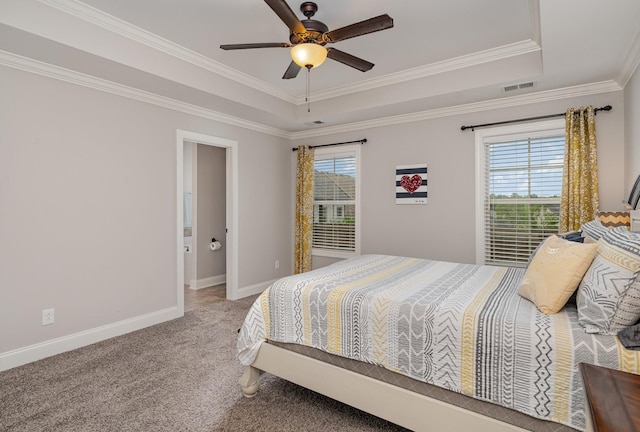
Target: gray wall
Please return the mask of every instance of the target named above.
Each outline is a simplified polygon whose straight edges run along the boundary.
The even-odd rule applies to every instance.
[[[239,287],[249,287],[289,274],[293,266],[293,192],[294,155],[290,146],[369,138],[362,150],[362,252],[404,255],[474,263],[475,236],[474,225],[474,135],[458,130],[461,125],[562,112],[569,106],[613,104],[614,110],[597,116],[602,209],[618,210],[640,168],[639,132],[640,86],[637,71],[624,92],[589,96],[318,137],[295,142],[186,114],[18,70],[0,67],[0,140],[0,328],[17,330],[0,332],[0,354],[176,306],[176,128],[239,141]],[[429,166],[429,203],[425,206],[396,206],[392,195],[395,165],[424,162]],[[41,327],[41,309],[56,308],[56,325]],[[280,270],[273,269],[275,259],[280,260]]]
[[[623,210],[621,202],[626,192],[624,169],[624,113],[623,92],[594,95],[523,106],[427,120],[297,141],[295,144],[321,144],[367,138],[368,142],[362,146],[362,182],[361,186],[362,224],[362,253],[381,253],[469,263],[475,263],[475,140],[473,131],[461,131],[460,126],[564,112],[569,107],[613,105],[613,111],[598,114],[596,120],[601,208],[608,210]],[[426,163],[428,167],[428,205],[396,205],[394,195],[395,167],[402,164]],[[334,261],[329,259],[314,257],[314,268]]]
[[[627,197],[638,175],[640,175],[640,68],[636,68],[635,72],[624,88],[625,107],[625,190]]]
[[[197,279],[204,279],[209,277],[225,275],[226,267],[226,261],[225,257],[227,248],[225,231],[226,225],[226,149],[202,144],[197,144],[197,217],[196,221],[197,243]],[[213,237],[220,241],[223,246],[220,250],[214,251],[210,250],[210,242]]]
[[[288,274],[292,266],[291,232],[293,209],[290,195],[281,192],[290,188],[290,142],[284,139],[205,119],[84,87],[5,67],[0,67],[0,190],[0,333],[0,353],[107,325],[176,306],[177,251],[176,228],[176,128],[238,141],[239,163],[239,280],[240,289]],[[56,324],[44,328],[41,324],[41,311],[46,308],[56,308]],[[280,270],[274,270],[274,259],[281,260]]]

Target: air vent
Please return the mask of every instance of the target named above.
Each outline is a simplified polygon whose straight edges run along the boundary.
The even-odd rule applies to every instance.
[[[533,82],[525,82],[527,83],[522,83],[518,84],[510,85],[503,87],[503,90],[505,93],[508,92],[533,88],[535,87],[535,83]]]

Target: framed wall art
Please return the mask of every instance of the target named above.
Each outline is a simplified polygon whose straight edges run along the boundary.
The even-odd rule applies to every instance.
[[[426,164],[417,164],[413,165],[401,165],[396,167],[396,204],[427,204],[427,174],[428,170]]]

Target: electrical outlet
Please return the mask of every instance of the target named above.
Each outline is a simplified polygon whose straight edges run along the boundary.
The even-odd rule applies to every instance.
[[[51,308],[52,309],[46,309],[42,311],[42,326],[54,324],[55,322],[55,309]]]
[[[279,260],[275,260],[274,267],[277,271],[278,268],[279,270],[280,264]]]

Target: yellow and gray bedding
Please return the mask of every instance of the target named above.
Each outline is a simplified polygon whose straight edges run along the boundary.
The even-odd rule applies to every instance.
[[[546,315],[516,293],[524,270],[504,267],[482,266],[382,255],[365,255],[340,262],[327,267],[278,280],[260,296],[253,305],[241,329],[238,341],[238,357],[243,364],[250,366],[264,340],[304,345],[344,357],[380,366],[418,380],[522,412],[531,416],[564,424],[580,430],[585,430],[584,396],[577,364],[583,362],[640,374],[640,351],[625,350],[615,336],[586,333],[579,323],[575,306],[569,304],[557,314]]]

